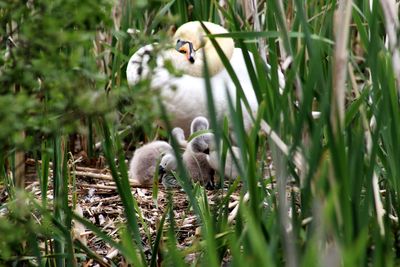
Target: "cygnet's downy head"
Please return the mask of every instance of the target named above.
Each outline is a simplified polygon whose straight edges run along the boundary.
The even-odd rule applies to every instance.
[[[206,140],[208,132],[207,134],[202,134],[196,137],[190,141],[190,147],[194,153],[209,153],[208,144]],[[192,120],[190,130],[192,135],[200,131],[207,130],[209,129],[209,124],[208,120],[204,117],[203,116],[199,116]]]
[[[223,65],[212,43],[207,36],[202,26],[199,21],[193,21],[181,25],[177,30],[174,36],[175,50],[182,54],[182,57],[178,57],[176,58],[179,63],[179,67],[184,70],[187,74],[200,77],[202,76],[203,68],[203,57],[206,56],[209,68],[210,75],[212,76],[223,69]],[[229,60],[232,56],[234,48],[234,43],[232,38],[216,38],[215,39]],[[210,22],[202,22],[211,34],[227,33],[227,30],[221,26]]]
[[[214,137],[214,135],[210,133],[205,133],[194,138],[190,143],[191,148],[193,152],[198,153],[202,153],[209,154],[210,150],[211,151],[210,147],[210,143],[214,142],[212,140]]]
[[[159,167],[159,174],[161,178],[165,173],[168,173],[177,169],[177,163],[175,155],[168,153],[164,155],[163,155],[160,162]]]
[[[210,129],[209,128],[209,124],[208,119],[202,116],[197,116],[199,117],[194,118],[191,124],[190,131],[191,131],[190,134],[192,134],[199,131],[204,130]]]

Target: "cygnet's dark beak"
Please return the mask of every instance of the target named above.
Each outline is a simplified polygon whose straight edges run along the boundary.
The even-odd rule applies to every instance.
[[[178,52],[186,54],[186,58],[193,64],[195,61],[195,51],[191,42],[182,40],[177,40],[176,46],[175,48]]]
[[[165,168],[163,166],[159,165],[159,171],[158,172],[160,177],[162,178],[162,177],[166,172]]]
[[[206,149],[203,151],[204,153],[209,155],[210,153],[210,151],[208,147],[207,149]]]

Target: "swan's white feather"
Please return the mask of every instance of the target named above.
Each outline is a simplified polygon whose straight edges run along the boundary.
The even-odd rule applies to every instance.
[[[168,69],[164,67],[164,58],[170,58],[170,56],[159,52],[156,58],[157,63],[152,73],[148,65],[152,53],[154,48],[153,45],[146,45],[138,50],[129,61],[127,69],[127,78],[130,86],[135,86],[142,78],[151,77],[151,87],[159,89],[164,106],[171,117],[172,126],[182,128],[185,132],[189,132],[189,127],[192,120],[198,116],[204,116],[209,118],[208,113],[205,82],[203,77],[197,77],[185,74],[178,77],[170,73]],[[236,88],[231,78],[225,68],[210,78],[211,86],[218,120],[222,120],[224,116],[229,116],[229,107],[227,93],[232,97],[233,103],[235,103],[236,92]],[[241,49],[235,48],[232,56],[230,62],[241,84],[245,95],[254,115],[258,108],[258,104],[246,66],[244,58]],[[243,106],[245,128],[249,129],[252,125],[249,114]],[[284,79],[283,74],[279,71],[280,84],[284,86]],[[251,59],[253,60],[253,55],[249,53]],[[185,56],[179,54],[173,56]]]

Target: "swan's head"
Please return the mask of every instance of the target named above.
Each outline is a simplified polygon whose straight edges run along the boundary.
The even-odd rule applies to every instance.
[[[199,21],[193,21],[184,24],[177,29],[173,39],[176,53],[173,56],[172,61],[177,68],[184,71],[185,73],[193,76],[202,77],[204,65],[203,55],[205,55],[207,60],[210,75],[212,76],[220,72],[224,67],[222,62],[219,56],[211,42],[207,36],[202,26]],[[233,38],[216,38],[216,40],[228,59],[232,57],[234,46]],[[216,24],[208,22],[204,22],[204,24],[210,33],[213,34],[227,33],[227,30]]]

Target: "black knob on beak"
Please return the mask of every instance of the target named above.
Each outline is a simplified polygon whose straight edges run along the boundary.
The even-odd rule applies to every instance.
[[[159,175],[162,177],[166,172],[166,171],[164,167],[160,165],[159,168]]]
[[[195,61],[195,51],[191,42],[178,39],[176,44],[175,49],[179,52],[183,54],[186,54],[186,58],[187,58],[189,62],[193,64]],[[183,47],[187,45],[189,47]]]

